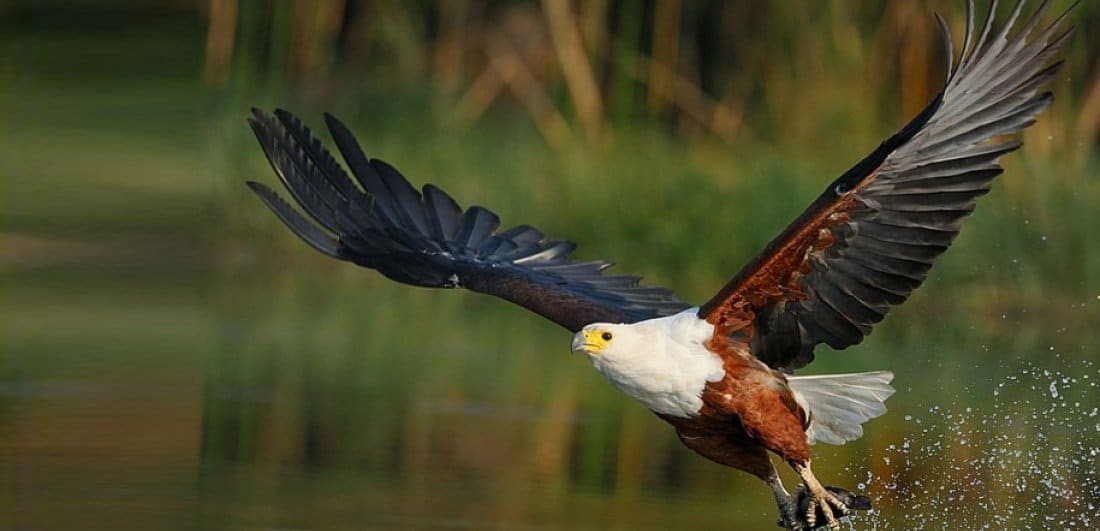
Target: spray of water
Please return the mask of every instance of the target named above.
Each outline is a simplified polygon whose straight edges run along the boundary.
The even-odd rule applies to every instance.
[[[1030,366],[998,383],[989,394],[967,393],[962,396],[933,398],[936,403],[904,417],[910,430],[901,441],[887,446],[865,469],[853,464],[852,475],[867,474],[859,489],[871,493],[881,511],[871,513],[855,524],[862,529],[1096,529],[1100,524],[1100,372],[1094,363],[1084,359],[1058,371]]]

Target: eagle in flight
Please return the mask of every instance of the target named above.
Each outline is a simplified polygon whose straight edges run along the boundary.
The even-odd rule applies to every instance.
[[[1020,0],[1000,28],[994,28],[995,0],[979,33],[975,31],[973,3],[967,3],[967,27],[957,63],[945,21],[937,16],[947,54],[946,84],[921,113],[828,186],[812,204],[709,300],[695,307],[677,299],[669,289],[639,285],[639,277],[604,274],[610,262],[569,260],[576,244],[550,238],[527,224],[502,230],[497,214],[476,205],[464,210],[449,194],[428,183],[418,192],[392,165],[366,156],[346,126],[326,114],[328,128],[350,171],[350,176],[301,121],[286,111],[253,111],[249,123],[277,175],[308,218],[258,181],[247,184],[287,227],[318,252],[377,271],[395,281],[422,287],[463,288],[500,297],[541,315],[573,332],[572,350],[584,353],[606,379],[672,425],[683,444],[708,459],[753,474],[770,485],[779,508],[779,524],[790,529],[838,528],[838,518],[871,506],[866,497],[821,484],[810,468],[813,443],[841,444],[861,437],[863,423],[884,413],[893,375],[886,371],[836,375],[794,376],[793,372],[812,362],[816,344],[842,349],[859,343],[894,305],[902,303],[924,280],[935,259],[954,241],[962,222],[1002,170],[998,158],[1022,146],[1015,134],[1032,124],[1053,97],[1041,88],[1054,77],[1061,64],[1056,58],[1073,29],[1061,29],[1065,14],[1049,25],[1041,24],[1048,0],[1018,25],[1024,2]],[[768,453],[777,455],[795,470],[803,482],[792,496],[784,487]]]

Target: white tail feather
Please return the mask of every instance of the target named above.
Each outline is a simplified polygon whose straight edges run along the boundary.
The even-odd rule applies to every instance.
[[[885,370],[865,373],[807,376],[788,376],[788,383],[800,405],[810,413],[810,423],[806,432],[809,443],[821,442],[837,445],[860,438],[863,433],[861,424],[886,412],[884,401],[896,391],[889,384],[893,378],[893,373]]]

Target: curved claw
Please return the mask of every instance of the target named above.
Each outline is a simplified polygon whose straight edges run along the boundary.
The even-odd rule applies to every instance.
[[[840,525],[834,511],[842,517],[848,515],[850,511],[846,504],[840,500],[837,496],[825,489],[815,492],[811,492],[808,498],[807,507],[804,513],[806,523],[810,529],[814,529],[818,518],[819,509],[823,515],[829,529],[840,529]]]
[[[789,497],[779,503],[779,507],[780,515],[776,522],[776,526],[792,531],[807,531],[803,521],[799,514],[799,503],[797,497]]]
[[[789,529],[815,529],[809,526],[810,503],[814,503],[813,509],[815,514],[813,518],[813,523],[828,522],[824,512],[810,494],[805,485],[800,485],[791,496],[790,512],[784,513],[789,515],[786,520],[798,523],[800,527],[778,523],[782,527]],[[841,518],[852,515],[856,511],[863,511],[870,510],[872,506],[869,498],[838,487],[829,486],[824,488],[829,495],[840,501],[844,505],[845,511],[836,510],[841,514],[835,516]]]
[[[803,484],[799,486],[794,495],[795,503],[807,529],[817,529],[819,522],[824,521],[823,525],[835,530],[840,528],[838,517],[846,517],[852,509],[865,510],[870,509],[870,500],[863,496],[856,495],[846,490],[833,487],[824,487],[817,479],[810,468],[810,462],[801,463],[790,463],[803,480]]]

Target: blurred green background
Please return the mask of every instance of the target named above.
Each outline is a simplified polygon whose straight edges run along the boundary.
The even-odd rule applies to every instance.
[[[244,180],[276,181],[244,121],[250,106],[288,108],[318,128],[325,110],[347,122],[369,153],[395,164],[416,184],[437,183],[464,204],[487,204],[508,224],[531,223],[553,236],[576,240],[581,258],[607,258],[690,301],[703,301],[807,205],[825,185],[919,110],[942,82],[942,54],[932,12],[943,13],[961,41],[961,0],[808,2],[452,1],[8,1],[0,3],[0,172],[4,326],[0,359],[0,529],[768,529],[776,518],[770,494],[757,480],[703,460],[683,448],[667,426],[614,390],[568,348],[568,334],[536,316],[482,295],[409,288],[313,252],[293,237],[243,186]],[[879,509],[860,528],[1093,528],[1100,523],[1100,245],[1100,181],[1100,5],[1088,1],[1069,14],[1078,28],[1055,84],[1056,102],[1025,135],[1025,148],[1003,160],[1007,171],[919,291],[859,346],[839,354],[822,347],[808,373],[893,369],[898,375],[890,413],[867,425],[865,438],[843,447],[817,447],[816,469],[825,482],[870,491]]]

